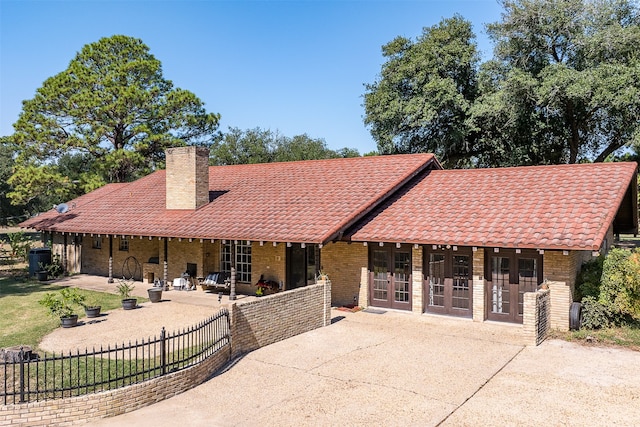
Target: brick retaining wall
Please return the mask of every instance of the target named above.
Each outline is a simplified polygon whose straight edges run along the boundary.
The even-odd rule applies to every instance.
[[[233,304],[230,309],[233,357],[259,348],[320,327],[329,325],[331,321],[331,280],[313,285],[265,296],[253,301],[237,303]]]
[[[133,411],[174,396],[199,385],[210,377],[212,373],[224,366],[230,360],[230,348],[226,347],[196,366],[140,383],[121,388],[88,395],[23,404],[9,405],[0,405],[0,426],[9,426],[28,425],[32,427],[55,425],[70,425],[83,423],[91,419],[110,417]]]

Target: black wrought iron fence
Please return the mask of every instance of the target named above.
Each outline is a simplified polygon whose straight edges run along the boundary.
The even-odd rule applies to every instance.
[[[219,313],[200,323],[182,331],[167,333],[163,326],[159,336],[112,347],[73,352],[57,355],[56,353],[32,356],[22,350],[16,361],[6,359],[0,360],[1,390],[0,399],[5,404],[21,403],[76,396],[118,388],[137,383],[190,367],[202,362],[219,351],[230,350],[230,323],[228,310],[222,309]]]

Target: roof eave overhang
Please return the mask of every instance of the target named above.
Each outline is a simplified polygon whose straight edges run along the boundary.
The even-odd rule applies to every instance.
[[[487,248],[516,249],[544,250],[555,251],[598,251],[602,245],[578,245],[576,244],[564,245],[541,243],[540,244],[530,243],[516,244],[493,241],[486,241],[482,242],[468,241],[461,242],[455,241],[444,241],[434,240],[424,241],[384,239],[353,239],[352,242],[356,243],[361,243],[406,244],[424,246],[455,246],[464,247]]]

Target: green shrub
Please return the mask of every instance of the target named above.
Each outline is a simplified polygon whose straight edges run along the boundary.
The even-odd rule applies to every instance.
[[[603,263],[602,281],[598,301],[609,309],[614,316],[627,317],[632,321],[640,321],[640,249],[637,248],[632,251],[617,248],[610,251]]]
[[[603,255],[599,255],[598,257],[590,260],[583,265],[576,281],[576,290],[575,301],[580,301],[585,297],[591,296],[598,300],[599,296],[603,270],[603,266],[605,258]]]
[[[613,326],[614,322],[614,317],[609,308],[609,307],[601,303],[592,296],[587,296],[582,299],[582,320],[581,327],[588,329],[599,329]]]
[[[49,275],[50,276],[56,278],[62,275],[64,271],[62,264],[61,256],[55,252],[52,256],[51,263],[45,268]]]
[[[83,304],[85,297],[79,293],[76,288],[65,288],[56,293],[46,293],[43,298],[38,301],[38,303],[48,308],[51,315],[55,317],[69,317],[74,314],[74,306]]]
[[[24,231],[21,231],[13,233],[7,233],[9,240],[9,244],[11,249],[11,253],[12,257],[22,259],[26,261],[30,250],[31,240],[29,236],[24,233]]]

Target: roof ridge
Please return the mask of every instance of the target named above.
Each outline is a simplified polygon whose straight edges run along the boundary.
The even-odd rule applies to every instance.
[[[228,167],[263,167],[267,166],[274,167],[285,165],[294,165],[310,163],[336,162],[341,161],[349,162],[354,161],[361,161],[365,159],[373,161],[382,161],[381,159],[387,160],[388,159],[402,157],[430,157],[435,158],[435,155],[431,153],[411,153],[409,154],[383,154],[371,156],[341,157],[322,159],[310,159],[285,161],[254,163],[233,164],[225,165],[210,165],[209,168]]]
[[[444,171],[451,172],[458,171],[456,172],[465,171],[493,171],[516,170],[521,171],[524,169],[528,170],[535,169],[554,169],[565,168],[588,167],[610,167],[614,165],[624,165],[637,167],[638,163],[634,161],[623,161],[621,162],[603,162],[581,163],[577,163],[569,164],[569,163],[545,165],[530,165],[516,166],[492,167],[472,168],[450,169],[443,169]]]

